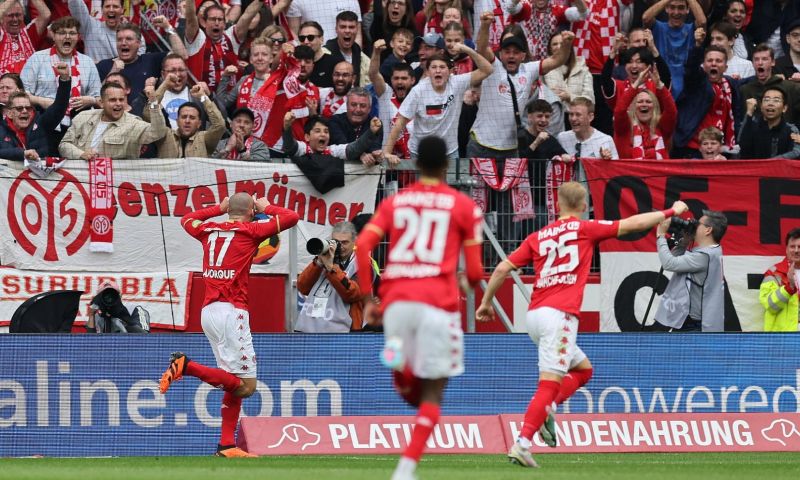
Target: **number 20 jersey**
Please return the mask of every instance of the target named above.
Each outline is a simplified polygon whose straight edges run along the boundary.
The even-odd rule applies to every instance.
[[[448,311],[458,311],[459,299],[456,271],[462,244],[482,243],[481,211],[469,197],[444,184],[428,184],[420,182],[415,184],[382,202],[372,220],[372,224],[388,234],[389,242],[388,260],[381,277],[379,295],[384,306],[396,301],[410,301],[424,303]]]
[[[616,237],[619,229],[619,221],[588,221],[571,217],[558,220],[529,235],[518,248],[507,259],[516,267],[522,267],[533,262],[535,273],[534,287],[529,309],[547,306],[572,315],[579,316],[585,286],[590,270],[595,245],[605,239]]]

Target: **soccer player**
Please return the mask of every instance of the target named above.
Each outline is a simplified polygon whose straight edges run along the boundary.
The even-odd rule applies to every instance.
[[[650,229],[669,217],[683,213],[689,209],[683,201],[676,201],[670,209],[640,214],[616,221],[589,221],[580,219],[587,209],[587,192],[579,182],[567,182],[558,189],[559,219],[528,236],[519,248],[495,268],[476,314],[477,320],[487,320],[495,317],[490,303],[509,272],[533,262],[535,271],[534,291],[526,318],[527,333],[538,347],[539,383],[536,393],[528,405],[520,435],[507,454],[511,461],[525,467],[538,467],[529,450],[533,434],[537,429],[547,445],[556,447],[556,436],[553,403],[560,404],[592,377],[592,366],[585,354],[577,345],[578,317],[595,245],[602,240]]]
[[[172,353],[170,365],[160,379],[160,391],[164,395],[172,383],[188,374],[224,391],[221,410],[222,422],[221,436],[216,455],[230,458],[254,456],[236,447],[234,440],[242,399],[252,395],[256,388],[256,359],[249,326],[248,299],[249,272],[253,257],[260,243],[272,236],[297,224],[299,218],[296,212],[270,204],[265,198],[254,199],[246,193],[240,192],[214,206],[186,214],[181,221],[183,228],[191,235],[203,243],[203,271],[206,292],[201,313],[202,328],[212,347],[218,368],[212,368],[190,360],[181,352]],[[254,214],[262,212],[273,217],[268,221],[253,221]],[[206,220],[227,213],[229,219],[223,223]]]
[[[408,403],[419,408],[412,436],[392,476],[392,480],[412,479],[427,440],[439,418],[443,393],[449,377],[463,374],[463,335],[458,307],[459,297],[456,270],[460,252],[463,247],[466,263],[466,281],[473,287],[481,278],[482,214],[472,200],[444,183],[448,162],[448,149],[444,139],[431,136],[420,140],[416,163],[422,178],[410,187],[383,201],[372,218],[357,239],[356,258],[360,272],[371,272],[370,253],[387,234],[389,238],[388,262],[381,277],[380,289],[386,345],[383,354],[384,365],[395,367],[394,380],[398,391]],[[360,275],[358,279],[362,293],[369,295],[373,281],[369,275]],[[365,313],[367,321],[376,320],[376,305],[368,300]]]

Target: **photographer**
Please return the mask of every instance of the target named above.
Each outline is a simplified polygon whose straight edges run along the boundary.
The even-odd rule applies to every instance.
[[[306,298],[300,311],[295,331],[306,333],[345,333],[351,331],[361,330],[362,326],[363,307],[360,290],[356,279],[357,266],[353,256],[356,234],[355,226],[350,222],[342,222],[333,226],[330,241],[306,268],[298,275],[297,288]],[[309,241],[309,252],[314,253],[312,246],[315,238]]]
[[[86,324],[86,330],[90,333],[148,333],[150,328],[149,313],[139,305],[135,308],[132,314],[122,302],[119,288],[115,281],[107,281],[100,284],[97,294],[92,298],[90,306],[92,312]]]
[[[659,259],[664,270],[674,272],[661,298],[660,304],[655,316],[656,322],[669,331],[690,331],[719,332],[724,331],[724,282],[722,264],[723,251],[719,244],[727,229],[727,218],[720,212],[705,210],[699,221],[674,220],[662,222],[657,229],[657,244]],[[666,236],[668,232],[673,234],[673,238],[680,237],[672,251],[668,247]],[[694,249],[688,251],[687,246],[694,240]]]

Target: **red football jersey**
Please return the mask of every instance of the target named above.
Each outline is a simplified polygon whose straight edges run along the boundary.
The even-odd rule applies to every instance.
[[[184,215],[181,222],[186,232],[203,243],[203,276],[205,280],[205,295],[203,306],[216,302],[228,302],[241,309],[248,309],[248,288],[250,266],[260,243],[297,223],[298,217],[294,211],[274,206],[268,206],[264,213],[272,216],[271,220],[248,222],[230,221],[222,222],[204,221],[207,219],[221,214],[218,205]]]
[[[586,282],[590,271],[595,245],[601,240],[616,237],[619,229],[619,221],[588,221],[570,218],[560,219],[529,235],[518,248],[507,258],[514,266],[521,267],[533,262],[535,273],[534,287],[529,309],[548,306],[579,317]]]
[[[456,271],[461,249],[465,242],[482,242],[481,212],[470,198],[447,185],[417,183],[383,201],[370,222],[388,235],[389,249],[385,268],[381,275],[379,295],[384,306],[396,301],[411,301],[424,303],[449,311],[457,311],[459,299]]]

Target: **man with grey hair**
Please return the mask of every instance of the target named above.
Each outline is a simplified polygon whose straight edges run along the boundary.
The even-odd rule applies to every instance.
[[[306,333],[344,333],[362,329],[363,307],[362,297],[357,278],[357,265],[354,259],[354,249],[357,232],[354,224],[348,221],[343,221],[333,226],[331,237],[323,249],[299,275],[297,281],[297,288],[306,298],[299,315],[295,331]]]
[[[331,144],[349,144],[355,141],[370,129],[372,102],[372,97],[369,91],[362,87],[353,87],[347,92],[346,101],[346,112],[333,115],[330,119],[330,128]],[[360,158],[363,164],[368,166],[373,165],[381,159],[381,143],[377,139],[370,144],[368,149]]]
[[[721,332],[725,330],[724,302],[723,252],[720,243],[727,230],[728,221],[723,212],[704,210],[703,214],[694,226],[690,224],[678,229],[682,231],[681,239],[670,252],[666,238],[672,219],[665,220],[657,227],[657,244],[659,259],[664,270],[674,272],[662,295],[660,304],[655,316],[657,325],[670,331],[688,331]],[[694,242],[694,249],[687,249],[690,242]]]

